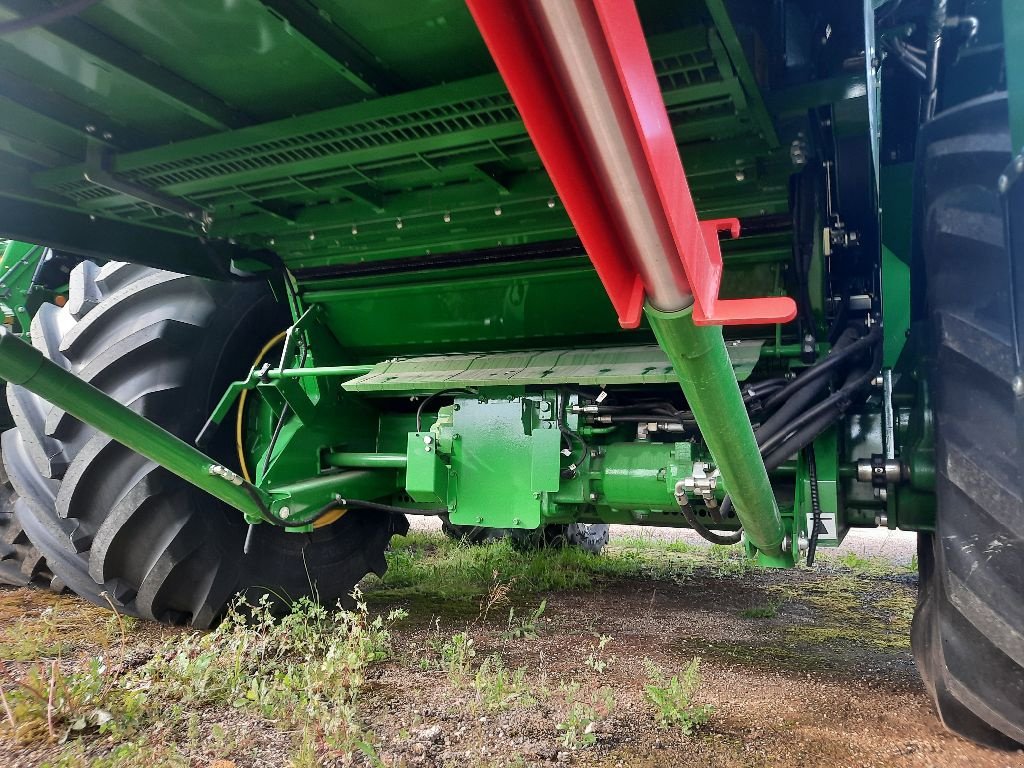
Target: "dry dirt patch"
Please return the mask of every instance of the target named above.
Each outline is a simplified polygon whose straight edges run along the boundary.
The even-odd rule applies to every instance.
[[[400,609],[408,614],[390,625],[389,659],[373,658],[359,668],[359,688],[349,715],[357,731],[343,746],[319,725],[260,707],[261,695],[206,700],[200,707],[171,691],[147,690],[146,706],[130,718],[111,708],[115,725],[49,733],[45,720],[28,734],[0,726],[0,752],[8,765],[193,766],[336,765],[437,766],[861,766],[1024,766],[1024,756],[984,750],[944,732],[935,718],[912,663],[907,639],[916,586],[906,569],[757,571],[731,559],[681,547],[619,547],[583,588],[538,591],[522,585],[537,573],[505,550],[478,557],[425,537],[413,549],[391,553],[396,583],[367,583],[368,619]],[[0,591],[0,682],[9,695],[34,671],[58,669],[69,676],[101,657],[112,689],[169,656],[187,633],[114,617],[75,598],[25,590]],[[678,726],[660,728],[647,690],[652,668],[677,677],[698,656],[700,683],[691,702],[694,708],[710,707],[710,717],[686,736]],[[450,581],[466,575],[462,599],[438,596],[437,574]],[[566,564],[552,559],[539,565],[556,570]]]

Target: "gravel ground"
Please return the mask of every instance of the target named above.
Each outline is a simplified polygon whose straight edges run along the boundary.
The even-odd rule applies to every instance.
[[[585,590],[533,593],[515,599],[516,616],[527,616],[544,599],[547,606],[530,636],[509,635],[508,602],[486,613],[473,600],[458,609],[434,594],[381,594],[371,600],[372,612],[405,609],[409,615],[392,628],[393,657],[371,668],[358,702],[359,723],[372,737],[375,757],[322,754],[305,762],[296,756],[296,734],[245,706],[210,705],[190,714],[188,733],[156,727],[138,737],[185,758],[173,764],[135,751],[135,762],[117,762],[102,734],[82,737],[78,759],[60,766],[242,768],[356,765],[393,768],[544,768],[563,765],[609,768],[766,768],[800,766],[854,768],[1024,768],[1024,753],[991,752],[945,732],[936,718],[912,661],[908,639],[917,578],[904,567],[913,555],[914,536],[866,530],[853,535],[843,547],[859,556],[888,559],[895,566],[867,573],[840,567],[831,559],[815,569],[767,570],[722,567],[721,559],[658,550],[652,554],[686,564],[670,578],[608,578]],[[0,649],[20,647],[12,627],[52,633],[56,615],[70,628],[91,626],[117,638],[106,613],[73,597],[20,589],[0,590]],[[712,708],[708,721],[689,734],[659,726],[647,691],[652,663],[669,676],[679,674],[697,656],[702,680],[692,703]],[[70,747],[12,742],[0,721],[0,767],[11,768],[45,765]],[[505,693],[499,706],[490,706],[477,684],[484,659],[499,659],[503,669],[521,675],[521,689]],[[143,664],[175,630],[141,622],[131,628],[121,655]],[[442,648],[461,633],[473,641],[463,673],[455,676]],[[66,647],[57,663],[65,667],[86,664],[99,647],[85,636]],[[36,661],[9,655],[0,668],[0,682],[9,691]],[[586,712],[575,741],[566,737],[566,728],[581,711]],[[689,539],[689,532],[646,529],[651,536]],[[633,527],[616,529],[611,545],[623,537],[638,533]],[[430,531],[437,523],[418,519],[413,527]]]

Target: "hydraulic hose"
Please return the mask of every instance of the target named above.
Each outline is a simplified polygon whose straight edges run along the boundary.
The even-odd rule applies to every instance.
[[[861,389],[869,385],[881,361],[880,357],[881,347],[875,349],[871,364],[865,369],[849,376],[846,383],[836,392],[802,414],[789,424],[786,432],[779,431],[768,438],[760,447],[762,454],[766,455],[786,442],[788,436],[819,417],[830,412],[834,407],[837,412],[835,418],[839,417],[850,405],[855,394]]]
[[[805,459],[808,472],[812,513],[812,529],[809,539],[806,560],[808,566],[813,566],[815,558],[819,532],[821,525],[821,510],[819,489],[818,485],[815,455],[813,445],[809,445],[805,450]]]
[[[881,326],[875,325],[866,335],[837,351],[841,344],[843,336],[838,340],[831,354],[823,360],[811,366],[784,388],[770,397],[764,404],[765,409],[769,409],[787,401],[794,393],[811,382],[831,371],[844,362],[860,354],[864,351],[874,346],[881,338]]]
[[[680,504],[680,510],[685,519],[696,533],[706,540],[714,544],[723,545],[732,545],[740,542],[742,538],[742,529],[728,535],[717,534],[704,526],[693,511],[689,504]]]

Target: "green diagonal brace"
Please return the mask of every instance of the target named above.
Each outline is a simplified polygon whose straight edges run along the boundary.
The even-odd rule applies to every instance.
[[[691,308],[668,314],[647,306],[646,313],[656,337],[672,363],[685,395],[716,466],[720,471],[748,540],[758,549],[766,565],[791,565],[782,551],[784,536],[783,524],[728,355],[721,327],[694,325]]]

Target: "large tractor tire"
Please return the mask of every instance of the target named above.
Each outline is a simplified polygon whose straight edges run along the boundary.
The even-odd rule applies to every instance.
[[[556,548],[566,546],[576,547],[592,554],[600,554],[609,541],[610,526],[606,524],[592,524],[580,523],[547,525],[541,530],[531,530],[481,527],[452,524],[447,515],[441,515],[442,531],[447,537],[473,545],[477,545],[508,538],[516,548],[527,550],[551,547]]]
[[[927,309],[932,337],[929,377],[936,428],[936,478],[937,516],[935,533],[919,535],[920,588],[912,635],[915,660],[943,723],[951,730],[986,745],[1013,749],[1024,743],[1024,484],[1021,479],[1022,451],[1012,380],[1015,375],[1009,278],[1009,252],[1004,235],[1004,215],[996,181],[1012,156],[1005,94],[997,94],[966,103],[939,115],[922,129],[919,145],[918,190],[920,249],[927,279]]]
[[[391,535],[407,530],[405,517],[351,510],[335,523],[308,534],[291,534],[265,524],[254,527],[247,555],[242,552],[247,530],[241,514],[22,388],[8,386],[8,402],[17,427],[3,434],[3,460],[18,497],[13,512],[60,582],[92,601],[131,615],[202,628],[215,623],[238,592],[252,599],[266,593],[283,601],[313,594],[327,604],[344,599],[367,572],[382,574],[386,567],[384,552]],[[263,343],[287,322],[265,285],[217,283],[125,263],[111,263],[100,268],[86,261],[73,269],[68,302],[61,308],[45,303],[32,321],[31,343],[47,357],[183,439],[193,441],[230,380],[244,377]],[[232,429],[223,429],[208,448],[209,453],[230,466],[234,452]]]
[[[13,513],[18,498],[11,486],[5,472],[0,466],[0,584],[19,587],[37,587],[62,592],[65,585],[48,569],[44,556],[31,540]]]

